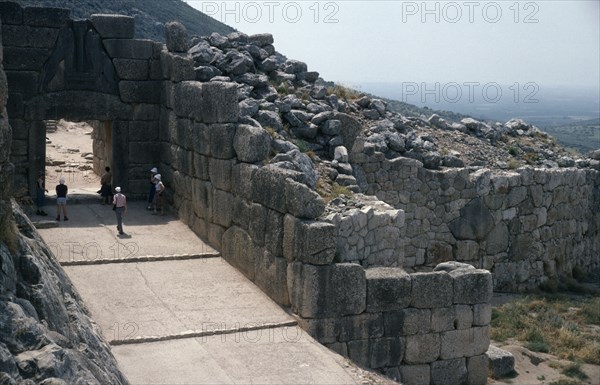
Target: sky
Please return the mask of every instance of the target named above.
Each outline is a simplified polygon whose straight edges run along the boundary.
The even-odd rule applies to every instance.
[[[209,1],[187,0],[188,4],[241,31],[249,34],[269,32],[274,35],[276,49],[288,57],[306,62],[311,70],[317,70],[324,79],[351,85],[369,82],[403,83],[438,82],[455,82],[468,92],[467,83],[476,82],[480,84],[495,83],[506,85],[533,83],[540,86],[589,86],[599,89],[600,57],[600,2],[583,0],[553,1],[317,1]]]

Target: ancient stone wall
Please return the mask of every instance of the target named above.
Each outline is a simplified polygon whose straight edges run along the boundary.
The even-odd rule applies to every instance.
[[[54,8],[22,7],[16,3],[0,2],[0,12],[3,24],[5,67],[9,87],[8,110],[13,131],[12,160],[16,167],[15,188],[21,195],[33,191],[38,171],[43,170],[45,161],[45,120],[63,118],[76,121],[100,121],[111,129],[111,143],[104,143],[105,151],[114,155],[105,161],[113,168],[115,185],[123,186],[131,195],[142,195],[146,191],[148,170],[159,162],[158,133],[162,83],[160,56],[163,44],[134,38],[134,22],[132,17],[113,15],[93,15],[90,20],[71,20],[69,10]]]
[[[544,169],[522,168],[512,171],[470,170],[466,168],[437,171],[425,169],[421,162],[406,158],[386,159],[382,153],[365,154],[359,150],[350,155],[367,192],[406,212],[405,267],[432,266],[444,261],[458,260],[493,272],[495,289],[501,291],[524,291],[535,288],[547,281],[562,276],[569,276],[578,271],[585,272],[600,267],[600,172],[590,169]]]

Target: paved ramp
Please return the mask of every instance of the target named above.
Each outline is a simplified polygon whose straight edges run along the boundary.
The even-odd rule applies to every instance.
[[[40,229],[40,233],[56,254],[110,344],[122,370],[133,385],[165,384],[355,384],[357,377],[343,358],[320,345],[298,327],[295,320],[194,234],[184,225],[171,216],[155,216],[146,211],[143,203],[132,203],[124,224],[126,236],[117,236],[115,216],[110,207],[97,204],[82,204],[69,206],[69,222],[59,222],[59,227]]]

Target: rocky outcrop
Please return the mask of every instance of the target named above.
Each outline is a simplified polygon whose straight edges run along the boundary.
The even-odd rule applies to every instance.
[[[92,321],[80,298],[62,269],[29,220],[13,200],[11,204],[10,190],[13,165],[8,162],[10,153],[11,131],[6,111],[7,84],[2,65],[2,48],[0,35],[0,233],[0,383],[29,385],[38,384],[128,384],[121,373],[106,341],[101,337],[99,329]]]

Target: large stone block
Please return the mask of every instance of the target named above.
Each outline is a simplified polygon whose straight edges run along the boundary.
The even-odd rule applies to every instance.
[[[160,158],[160,147],[159,143],[155,142],[129,142],[129,153],[130,163],[135,164],[156,164]]]
[[[430,333],[426,334],[417,334],[406,337],[406,349],[404,361],[409,364],[421,364],[435,362],[439,357],[440,353],[441,339],[439,333]]]
[[[239,197],[248,201],[253,201],[252,197],[255,192],[253,192],[253,186],[255,182],[254,173],[260,169],[255,165],[241,162],[233,165],[232,178],[232,192]],[[281,231],[283,234],[283,221],[281,218]],[[272,253],[278,256],[282,256],[282,253]]]
[[[239,160],[248,163],[256,163],[261,162],[266,159],[269,154],[271,146],[271,137],[265,129],[248,125],[239,125],[234,138],[233,145]]]
[[[367,286],[367,312],[376,312],[398,310],[407,307],[410,303],[412,286],[410,276],[404,270],[395,268],[372,268],[366,270]]]
[[[230,193],[221,190],[215,189],[213,191],[213,204],[212,208],[213,212],[213,222],[226,228],[231,226],[233,220],[234,196]]]
[[[290,215],[286,215],[284,219],[284,231],[283,250],[284,256],[289,262],[298,261],[318,265],[327,265],[331,263],[335,257],[336,243],[336,226],[330,223],[302,220]]]
[[[298,322],[302,329],[322,344],[329,344],[337,342],[340,331],[340,318],[311,319],[300,318]]]
[[[488,349],[490,340],[489,337],[489,327],[475,327],[473,328],[458,330],[454,330],[441,333],[441,342],[440,359],[450,359],[462,357],[469,357],[479,355],[485,353]]]
[[[158,138],[158,130],[159,132],[158,122],[154,121],[131,121],[129,124],[129,139],[132,141],[156,141]]]
[[[195,122],[192,125],[192,130],[191,137],[187,139],[191,141],[192,149],[195,153],[205,156],[209,156],[211,152],[211,148],[209,134],[209,128],[206,124]]]
[[[430,385],[431,371],[430,365],[403,365],[399,367],[400,377],[401,381],[405,384],[416,385]]]
[[[267,221],[267,215],[268,209],[260,204],[252,203],[249,207],[249,214],[250,218],[248,226],[248,231],[253,240],[257,245],[261,246],[265,246],[265,236]]]
[[[169,79],[174,82],[187,81],[195,80],[196,75],[195,73],[193,59],[188,53],[173,53],[165,51],[162,51],[160,55],[161,60],[162,78]]]
[[[262,258],[261,250],[254,245],[248,233],[242,229],[236,226],[232,226],[223,234],[222,241],[222,257],[243,273],[247,277],[251,280],[255,280],[256,258]]]
[[[472,357],[468,357],[466,361],[467,362],[468,380],[468,385],[486,385],[488,376],[489,362],[488,357],[484,354]]]
[[[267,209],[266,228],[264,236],[265,240],[264,240],[266,249],[272,254],[276,256],[283,256],[284,222],[284,215],[274,210]]]
[[[473,306],[473,326],[484,326],[488,325],[491,321],[491,317],[492,309],[491,304],[487,303],[483,303],[481,304],[477,304]]]
[[[213,199],[212,195],[213,191],[212,186],[209,182],[205,182],[201,180],[194,179],[192,183],[192,194],[191,198],[193,210],[197,217],[204,219],[208,221],[212,221],[212,213]]]
[[[149,103],[156,104],[160,103],[162,85],[160,81],[119,81],[119,90],[122,101],[128,103]]]
[[[344,342],[355,340],[375,338],[382,337],[384,333],[383,318],[381,314],[360,314],[351,316],[343,317],[340,322],[340,330],[339,341]]]
[[[5,70],[15,70],[28,71],[26,70],[40,71],[47,59],[50,53],[49,49],[39,48],[6,47],[3,48],[3,61]]]
[[[59,30],[55,28],[33,27],[17,25],[4,25],[2,28],[2,39],[5,47],[6,46],[42,48],[52,48],[56,42]]]
[[[60,28],[70,19],[70,10],[62,8],[46,7],[25,7],[23,10],[23,23],[30,26],[49,27]]]
[[[370,353],[371,353],[369,340],[355,340],[347,343],[348,357],[354,362],[361,366],[366,367],[370,366]]]
[[[202,84],[195,81],[184,81],[173,85],[173,109],[178,116],[188,118],[192,118],[198,121],[201,121],[202,91]]]
[[[417,273],[411,275],[412,287],[412,297],[411,306],[418,308],[425,308],[446,307],[452,305],[453,297],[453,279],[447,272],[433,272],[431,273]]]
[[[454,291],[453,302],[456,304],[467,304],[488,303],[491,299],[493,292],[493,282],[491,273],[489,271],[480,269],[458,269],[449,273],[453,280],[453,285]]]
[[[459,358],[455,359],[436,361],[431,364],[431,385],[451,385],[466,384],[468,380],[468,376],[466,364],[466,360],[463,358]]]
[[[111,58],[147,59],[151,59],[153,52],[153,41],[149,40],[133,39],[105,39],[103,42],[105,48]]]
[[[250,187],[250,192],[249,196],[250,200],[261,204],[277,211],[283,214],[287,214],[287,205],[285,193],[286,179],[288,176],[293,175],[291,171],[272,166],[268,165],[264,167],[256,168],[252,174],[252,180],[245,185]]]
[[[0,2],[0,18],[2,25],[17,24],[22,24],[23,20],[23,12],[22,8],[18,3],[12,2]]]
[[[212,157],[223,159],[230,159],[235,157],[236,155],[233,144],[238,127],[234,124],[210,124],[208,127],[208,133],[211,153]]]
[[[214,186],[218,189],[226,191],[231,191],[232,179],[232,168],[234,163],[233,160],[225,160],[213,158],[209,158],[209,172],[210,180]]]
[[[492,229],[494,225],[494,219],[489,209],[484,204],[481,198],[477,198],[460,210],[460,216],[449,224],[449,227],[454,237],[460,240],[483,240]]]
[[[174,52],[187,52],[189,47],[188,35],[185,26],[179,22],[169,22],[165,24],[166,45],[168,50]]]
[[[135,22],[133,17],[124,15],[102,14],[92,14],[89,19],[96,30],[104,40],[112,38],[119,39],[133,39],[134,37]]]
[[[366,282],[364,270],[360,265],[352,264],[337,264],[326,266],[316,266],[295,262],[288,265],[288,287],[292,309],[302,317],[310,318],[321,317],[337,317],[346,315],[361,314],[366,308]]]
[[[145,121],[158,121],[160,118],[160,106],[153,104],[137,104],[133,106],[133,111],[132,120]]]
[[[325,204],[321,196],[304,184],[295,181],[291,179],[286,179],[284,184],[285,186],[285,197],[288,212],[297,217],[309,219],[317,219],[325,210]]]
[[[27,120],[66,119],[72,119],[77,120],[84,116],[88,119],[92,120],[113,121],[119,119],[127,120],[131,119],[132,111],[131,105],[122,102],[118,96],[86,91],[66,91],[39,95],[31,99],[26,103],[24,115]]]
[[[285,259],[276,257],[267,251],[257,256],[256,260],[255,277],[256,284],[274,301],[283,306],[289,306],[290,302],[287,285],[287,262]]]
[[[386,337],[384,338],[371,338],[370,343],[370,349],[371,351],[369,368],[377,368],[396,367],[402,362],[405,350],[405,339],[402,337]]]
[[[117,58],[112,60],[117,73],[120,79],[125,80],[144,80],[148,79],[149,71],[149,66],[147,60],[130,59],[123,59]]]
[[[515,359],[513,355],[509,352],[496,347],[490,344],[488,351],[484,354],[489,358],[489,368],[493,378],[498,379],[500,378],[513,376],[515,373]]]
[[[237,86],[235,83],[215,82],[211,82],[203,85],[202,116],[204,123],[234,123],[238,121],[239,110],[237,90]]]

